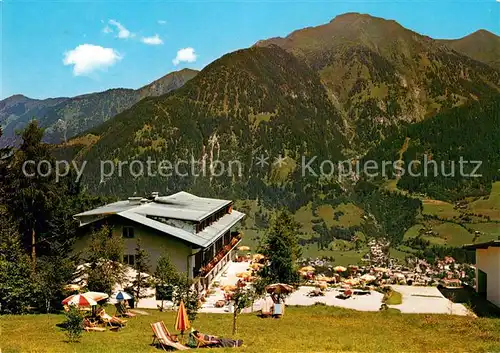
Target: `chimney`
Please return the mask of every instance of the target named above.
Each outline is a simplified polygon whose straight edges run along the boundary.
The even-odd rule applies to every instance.
[[[129,204],[134,205],[140,205],[141,203],[142,197],[130,197],[128,198]]]

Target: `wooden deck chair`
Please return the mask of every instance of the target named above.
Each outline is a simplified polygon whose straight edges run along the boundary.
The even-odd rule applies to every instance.
[[[189,348],[174,340],[175,338],[172,337],[164,325],[163,321],[150,324],[153,331],[153,340],[152,345],[158,344],[166,351],[166,347],[173,348],[179,350],[185,350],[189,349]]]
[[[135,315],[137,314],[132,313],[126,309],[122,302],[118,302],[114,304],[118,315],[117,316],[125,317],[129,317],[129,318],[137,316]]]
[[[284,304],[282,303],[275,303],[273,307],[273,312],[272,316],[275,318],[279,318],[283,316],[284,312]]]

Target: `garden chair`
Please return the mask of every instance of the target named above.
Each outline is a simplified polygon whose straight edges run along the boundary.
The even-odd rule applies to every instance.
[[[172,336],[167,329],[163,321],[150,324],[153,331],[153,340],[152,345],[158,344],[167,352],[166,346],[172,348],[179,350],[186,350],[190,348],[183,345],[177,340],[176,336]]]

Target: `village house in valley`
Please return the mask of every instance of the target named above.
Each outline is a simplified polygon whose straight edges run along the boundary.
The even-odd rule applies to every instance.
[[[141,239],[142,247],[149,253],[152,267],[151,272],[155,269],[158,260],[166,251],[179,271],[186,273],[192,279],[196,279],[196,286],[200,291],[206,289],[224,266],[236,256],[236,248],[241,240],[241,234],[235,230],[245,215],[233,209],[232,201],[199,197],[185,192],[179,192],[169,196],[159,196],[157,192],[146,198],[133,197],[78,214],[74,216],[80,223],[82,233],[75,245],[75,250],[84,250],[89,240],[92,230],[105,224],[123,236],[124,246],[124,262],[132,266],[136,260],[134,256],[137,238]]]
[[[474,249],[476,254],[476,289],[479,294],[484,296],[490,302],[500,307],[500,240],[496,240],[487,242],[469,245],[465,246],[466,249]]]

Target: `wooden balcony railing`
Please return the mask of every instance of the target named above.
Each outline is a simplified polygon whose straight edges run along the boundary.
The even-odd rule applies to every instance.
[[[200,268],[198,275],[199,276],[203,277],[209,274],[226,255],[228,255],[231,250],[234,249],[241,240],[241,233],[233,233],[230,242],[222,248],[210,262],[204,266]]]

